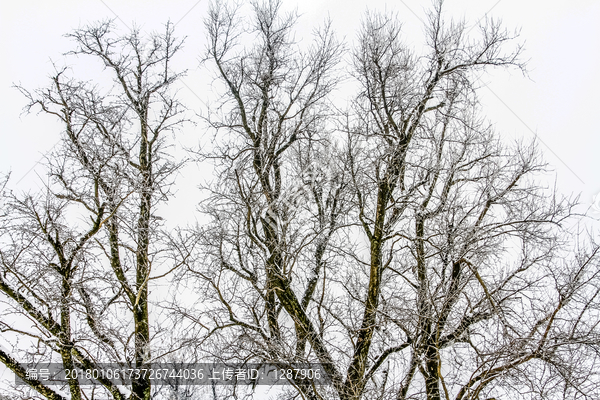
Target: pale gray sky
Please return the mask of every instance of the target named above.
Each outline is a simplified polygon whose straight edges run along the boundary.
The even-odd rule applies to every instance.
[[[559,188],[566,193],[582,193],[582,202],[589,204],[600,190],[600,160],[597,155],[600,149],[600,129],[595,117],[600,106],[600,77],[596,72],[600,63],[600,2],[589,0],[560,1],[486,0],[447,0],[445,6],[449,16],[464,17],[472,26],[484,15],[502,19],[509,30],[520,29],[520,41],[525,43],[524,59],[528,59],[529,77],[524,77],[517,71],[493,71],[481,80],[489,86],[480,90],[485,113],[504,137],[530,139],[537,132],[547,160],[556,171]],[[56,1],[22,0],[2,3],[0,7],[0,45],[3,61],[0,67],[0,108],[2,115],[0,158],[0,172],[12,171],[11,187],[25,190],[39,187],[43,169],[38,166],[32,169],[44,154],[57,142],[61,126],[47,115],[20,115],[26,99],[11,85],[19,83],[29,89],[46,86],[53,69],[51,60],[62,66],[65,62],[62,53],[72,48],[72,43],[62,35],[78,27],[100,19],[117,18],[116,24],[125,30],[134,23],[146,30],[158,30],[167,19],[177,23],[176,34],[187,37],[185,49],[179,60],[181,67],[189,70],[182,93],[188,106],[199,110],[203,106],[196,95],[204,100],[210,92],[210,77],[207,70],[198,66],[203,48],[204,28],[202,22],[208,0],[141,1],[90,0],[86,1],[66,0]],[[396,12],[404,24],[407,44],[416,45],[422,32],[422,24],[429,1],[408,0],[386,1],[382,0],[356,1],[309,0],[302,2],[284,0],[285,7],[296,7],[301,15],[298,39],[309,35],[311,28],[328,16],[332,19],[336,31],[351,44],[362,15],[366,9]],[[88,67],[72,57],[67,64],[74,65],[77,77],[86,68],[90,79],[96,73],[97,63]],[[181,137],[190,144],[202,133],[202,129],[189,127]]]
[[[581,201],[589,205],[600,191],[600,124],[596,120],[600,106],[600,76],[597,72],[600,65],[600,2],[591,0],[553,1],[531,0],[446,0],[448,14],[458,18],[464,17],[472,24],[486,14],[503,20],[508,29],[520,29],[520,39],[525,45],[524,58],[529,59],[529,77],[525,78],[517,71],[494,71],[483,77],[483,83],[490,83],[480,93],[485,113],[503,137],[531,139],[538,134],[547,160],[555,170],[559,189],[566,193],[582,193]],[[189,108],[200,111],[204,106],[198,97],[205,100],[210,92],[210,77],[206,69],[198,67],[203,47],[204,30],[202,20],[207,8],[207,0],[144,1],[88,0],[61,0],[57,1],[20,0],[0,2],[0,49],[3,61],[0,65],[0,173],[12,171],[11,189],[34,190],[42,186],[43,168],[35,164],[58,142],[61,125],[46,115],[20,115],[27,100],[11,85],[20,84],[29,89],[44,87],[53,71],[52,59],[59,65],[65,64],[62,53],[72,48],[72,43],[62,35],[88,23],[102,19],[117,18],[117,25],[125,31],[135,23],[144,29],[157,31],[167,19],[177,23],[176,32],[178,36],[187,36],[186,47],[179,61],[181,67],[190,69],[181,92]],[[408,0],[383,1],[284,0],[287,8],[297,7],[302,16],[298,40],[328,15],[339,35],[346,38],[350,47],[365,8],[395,12],[405,23],[406,43],[416,45],[422,30],[422,21],[430,1]],[[192,211],[198,199],[193,195],[198,178],[193,167],[184,172],[186,183],[180,186],[174,209]],[[85,67],[84,61],[71,58],[68,63],[77,67],[74,74],[80,78],[85,71],[91,79],[98,71],[96,63]],[[181,136],[183,142],[194,143],[202,133],[202,128],[189,126]],[[600,195],[595,215],[600,217]],[[0,368],[0,378],[4,373],[4,368]]]

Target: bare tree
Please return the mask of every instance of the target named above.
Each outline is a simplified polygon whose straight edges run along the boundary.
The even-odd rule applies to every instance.
[[[208,189],[211,195],[203,210],[214,219],[211,225],[202,229],[204,253],[198,258],[204,261],[189,271],[199,279],[201,289],[211,300],[207,308],[197,311],[211,317],[205,324],[211,327],[206,340],[214,339],[214,353],[221,359],[268,361],[280,366],[320,359],[328,368],[335,363],[317,326],[309,315],[310,310],[320,310],[322,298],[316,287],[324,272],[329,241],[337,228],[344,205],[343,164],[333,165],[328,153],[338,151],[327,133],[332,110],[326,100],[339,79],[334,69],[340,59],[342,47],[335,39],[328,25],[315,32],[313,43],[304,50],[294,42],[292,35],[296,17],[294,13],[284,14],[280,1],[272,1],[262,4],[253,4],[251,22],[247,25],[239,18],[238,11],[223,3],[213,3],[206,21],[208,36],[207,60],[215,65],[223,90],[223,104],[211,116],[209,121],[216,130],[216,150],[208,156],[216,160],[220,180]],[[293,383],[309,398],[316,398],[309,382],[299,380]],[[307,343],[314,351],[314,356],[306,349]],[[245,46],[246,41],[252,41],[253,45]]]
[[[73,54],[94,56],[114,77],[114,86],[104,91],[99,87],[67,78],[67,70],[57,71],[47,89],[31,92],[21,89],[30,101],[29,109],[38,109],[59,119],[64,127],[60,148],[48,157],[49,180],[46,192],[39,195],[7,195],[3,220],[2,277],[0,284],[6,306],[2,323],[2,331],[33,340],[30,348],[18,348],[15,355],[2,354],[2,361],[30,386],[47,398],[63,398],[57,392],[28,377],[14,357],[26,358],[30,361],[57,361],[58,354],[65,369],[78,367],[101,369],[100,363],[112,362],[131,368],[144,368],[162,349],[156,345],[151,353],[151,339],[165,332],[151,331],[149,286],[154,278],[182,261],[164,256],[167,251],[155,209],[157,203],[167,200],[174,173],[181,165],[165,152],[165,133],[177,129],[182,121],[180,104],[172,95],[172,85],[181,74],[171,73],[170,64],[182,43],[174,38],[172,25],[167,24],[165,32],[145,38],[136,29],[126,36],[116,36],[109,21],[80,29],[69,35],[77,45]],[[131,383],[129,396],[108,379],[98,379],[106,392],[100,396],[118,399],[150,399],[152,382],[142,375]],[[77,378],[71,377],[68,381],[71,400],[88,397]]]
[[[545,392],[521,386],[524,370],[538,377],[538,371],[558,366],[571,372],[552,375],[551,381],[574,372],[580,366],[550,357],[577,346],[583,353],[595,350],[578,342],[576,324],[559,324],[556,317],[570,312],[563,309],[575,294],[565,288],[581,274],[597,278],[597,246],[593,245],[590,253],[561,266],[560,279],[554,271],[564,254],[565,222],[573,216],[573,203],[535,185],[535,174],[545,169],[534,146],[517,145],[511,148],[503,145],[477,115],[478,102],[474,92],[474,72],[485,67],[517,65],[518,50],[505,55],[500,46],[511,38],[491,21],[481,27],[479,42],[465,37],[464,23],[444,23],[440,2],[430,15],[428,33],[429,55],[417,58],[400,42],[400,25],[390,17],[367,14],[355,53],[355,73],[364,89],[357,98],[355,120],[349,127],[352,178],[357,200],[357,216],[371,247],[363,262],[369,266],[368,282],[362,279],[350,287],[362,296],[350,305],[349,315],[360,306],[364,311],[354,338],[343,397],[357,399],[364,395],[365,386],[390,355],[399,351],[409,362],[401,370],[397,398],[422,397],[429,399],[475,399],[488,393],[512,392],[510,397],[544,396]],[[576,295],[586,299],[573,307],[593,319],[593,284]],[[565,394],[576,389],[570,377],[561,383]],[[578,380],[594,369],[596,362],[590,358]],[[591,385],[584,396],[593,397],[599,387]],[[388,369],[385,381],[380,384],[381,397],[390,378]],[[469,362],[456,366],[458,357],[469,357]],[[583,327],[589,340],[598,335]],[[514,388],[496,391],[497,384]],[[424,386],[424,396],[419,394],[421,382]],[[373,354],[374,344],[382,350]]]

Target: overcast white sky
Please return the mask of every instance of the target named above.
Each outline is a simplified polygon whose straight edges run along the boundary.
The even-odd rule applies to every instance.
[[[525,45],[524,58],[528,59],[529,78],[525,78],[517,71],[494,71],[482,79],[488,86],[479,91],[485,112],[503,137],[532,139],[537,133],[548,161],[555,170],[559,188],[566,193],[581,193],[581,201],[589,205],[600,190],[600,124],[597,120],[600,108],[600,0],[547,1],[531,0],[447,0],[445,6],[448,14],[458,18],[465,17],[473,26],[484,14],[503,20],[508,29],[520,29],[520,39]],[[76,28],[101,19],[117,18],[117,25],[125,31],[135,23],[147,30],[157,30],[169,19],[176,23],[176,35],[187,36],[186,47],[179,61],[181,67],[189,69],[181,94],[189,108],[200,111],[210,89],[207,69],[199,67],[199,59],[204,48],[203,39],[205,35],[202,22],[209,0],[180,0],[168,1],[67,0],[53,1],[31,0],[0,1],[0,144],[0,173],[12,171],[11,188],[19,190],[34,190],[42,186],[43,168],[36,163],[58,142],[61,125],[46,115],[21,115],[26,99],[12,86],[17,83],[29,89],[46,86],[53,71],[51,59],[60,65],[64,64],[62,53],[72,49],[72,43],[62,36]],[[329,16],[340,36],[346,38],[350,47],[365,8],[395,12],[404,23],[407,44],[416,44],[422,31],[424,14],[431,1],[409,0],[383,1],[284,0],[286,7],[297,8],[302,17],[297,40],[310,33],[310,28]],[[198,169],[191,168],[185,171],[187,185],[181,187],[173,209],[192,211],[198,200],[193,189],[201,178],[194,175]],[[188,143],[195,141],[202,133],[201,128],[189,126],[181,137]],[[71,58],[68,63],[75,66],[79,77],[85,65]],[[600,195],[595,215],[600,217]],[[90,67],[86,71],[92,75],[97,72]],[[5,373],[0,367],[0,377]]]
[[[484,15],[502,19],[508,29],[520,29],[520,41],[525,43],[524,59],[528,59],[529,78],[524,77],[517,71],[494,71],[482,79],[488,86],[480,91],[485,112],[502,136],[532,138],[538,134],[547,160],[556,171],[558,186],[564,193],[582,193],[581,201],[590,205],[600,189],[600,124],[596,121],[600,102],[600,2],[589,0],[558,1],[488,0],[447,0],[445,6],[449,16],[464,17],[473,26]],[[62,53],[72,48],[72,43],[61,35],[98,19],[117,18],[116,24],[125,31],[134,23],[146,30],[158,30],[167,19],[176,23],[176,35],[187,36],[185,49],[179,60],[181,67],[189,70],[182,93],[188,106],[200,110],[203,105],[196,96],[204,99],[210,89],[207,69],[198,66],[203,48],[204,28],[202,22],[208,4],[208,0],[143,1],[90,0],[86,1],[67,0],[56,1],[21,0],[3,2],[0,6],[0,47],[3,61],[0,65],[0,105],[1,121],[0,172],[12,171],[11,187],[23,190],[39,187],[44,168],[35,165],[58,140],[61,126],[46,115],[21,115],[26,99],[11,85],[20,84],[31,90],[48,84],[48,77],[53,71],[51,60],[62,66],[65,62]],[[301,28],[296,39],[310,35],[310,28],[330,17],[337,32],[351,45],[362,14],[367,8],[395,12],[404,23],[407,44],[418,44],[429,1],[407,0],[385,1],[381,0],[353,1],[312,0],[301,2],[283,0],[286,8],[297,8],[301,16]],[[189,127],[181,137],[193,141],[203,133],[200,128]],[[86,66],[73,58],[67,62],[81,72]],[[180,202],[191,191],[180,190]],[[189,199],[189,205],[195,204],[197,200]]]

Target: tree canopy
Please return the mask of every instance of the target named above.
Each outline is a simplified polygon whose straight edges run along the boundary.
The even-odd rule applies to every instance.
[[[284,399],[591,399],[599,397],[600,289],[599,247],[593,234],[584,236],[571,228],[583,217],[576,212],[577,201],[539,183],[539,176],[548,169],[535,142],[506,142],[483,116],[477,93],[479,75],[495,67],[524,71],[521,45],[496,21],[484,19],[477,30],[468,30],[464,22],[445,19],[441,0],[428,12],[424,49],[406,44],[396,16],[367,11],[354,44],[342,43],[328,22],[314,30],[310,44],[295,37],[297,14],[283,12],[281,1],[272,0],[243,7],[215,1],[205,18],[206,48],[200,59],[214,75],[218,103],[203,111],[186,109],[175,87],[186,73],[172,70],[173,60],[184,48],[169,22],[162,33],[144,34],[139,29],[120,35],[110,21],[93,24],[69,33],[74,45],[69,57],[88,57],[101,64],[113,79],[111,87],[77,79],[76,68],[55,70],[48,87],[36,90],[20,87],[30,111],[48,113],[63,124],[60,146],[46,156],[47,186],[40,193],[14,194],[4,179],[0,217],[0,326],[3,343],[0,359],[21,382],[9,393],[27,398],[68,399],[225,399],[260,398],[256,384],[191,386],[183,375],[107,375],[108,368],[145,372],[159,365],[269,365],[280,371],[294,371],[272,396]],[[209,184],[197,181],[206,196],[196,199],[203,223],[169,228],[158,211],[172,196],[178,172],[185,163],[210,163],[215,174]],[[105,371],[93,377],[70,373],[60,384],[52,384],[26,366],[56,363],[64,370]],[[180,160],[172,150],[173,140],[186,128],[209,141]],[[353,91],[349,104],[336,90],[348,81]],[[324,385],[314,373],[318,368],[328,380]]]

